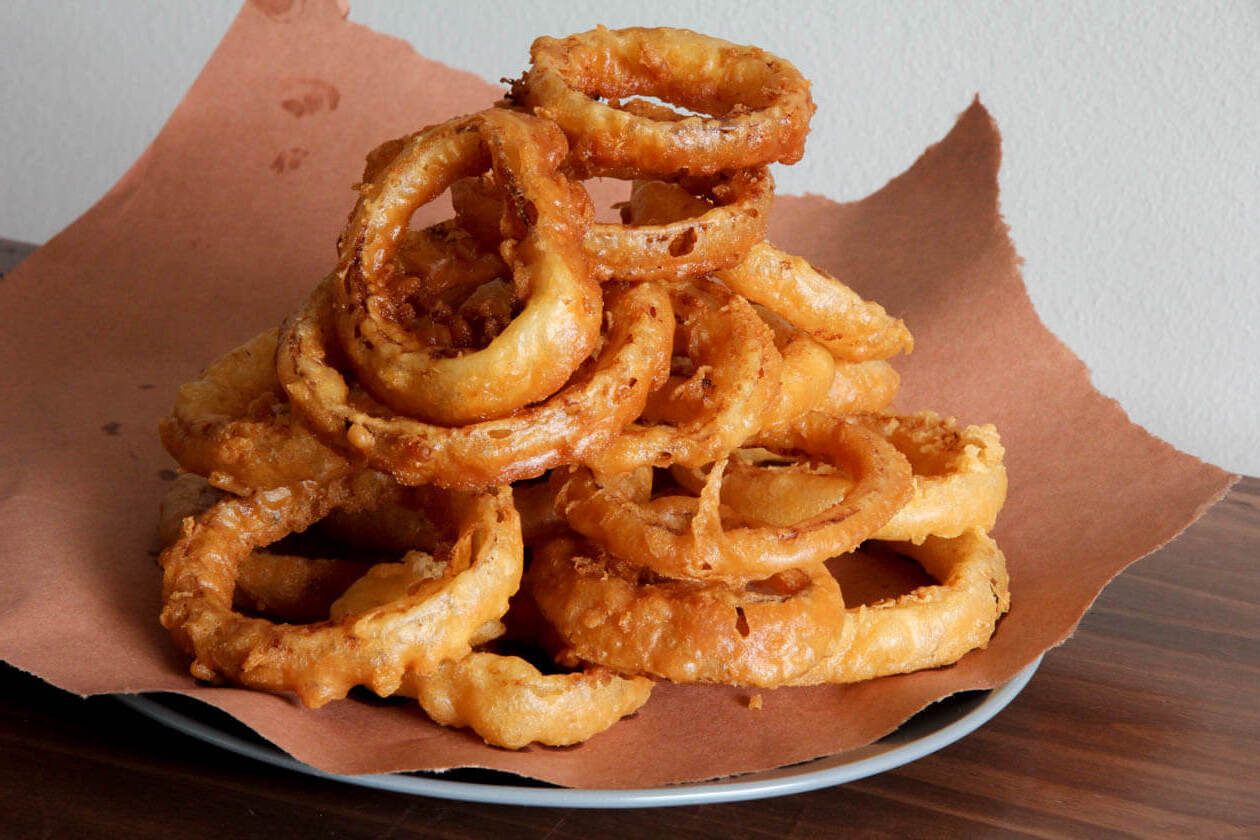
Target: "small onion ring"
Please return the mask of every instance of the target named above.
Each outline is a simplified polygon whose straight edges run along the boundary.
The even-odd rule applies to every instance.
[[[705,178],[686,178],[677,188],[693,200],[690,212],[653,222],[637,222],[630,224],[593,222],[582,241],[591,263],[591,270],[600,280],[665,280],[707,273],[736,266],[764,236],[773,199],[773,178],[764,166]],[[503,191],[484,177],[461,180],[452,186],[452,200],[459,223],[486,244],[498,241],[498,220],[503,214]],[[712,202],[698,196],[711,196]]]
[[[241,559],[238,571],[234,595],[235,608],[261,612],[286,622],[305,623],[325,618],[331,603],[370,566],[365,562],[331,557],[315,557],[277,553],[273,551],[258,550]],[[164,547],[179,539],[184,519],[201,514],[223,498],[225,493],[214,488],[202,477],[184,473],[175,479],[160,505],[158,532],[160,542]]]
[[[210,364],[196,380],[180,386],[171,415],[158,421],[162,444],[184,470],[206,476],[213,486],[239,495],[307,480],[325,483],[349,474],[353,466],[309,431],[292,412],[277,379],[274,361],[278,329],[269,329]]]
[[[360,187],[361,197],[342,236],[335,294],[337,332],[351,367],[371,396],[399,413],[442,425],[459,425],[503,416],[516,409],[554,394],[588,356],[598,338],[601,308],[600,291],[576,242],[589,224],[589,199],[556,171],[568,148],[561,133],[546,121],[503,109],[492,109],[425,129],[412,136],[376,179]],[[481,172],[488,161],[511,199],[509,204],[524,231],[520,239],[505,240],[501,250],[525,306],[519,315],[483,349],[459,352],[416,344],[402,327],[390,286],[401,270],[396,260],[398,246],[412,214],[461,178]]]
[[[975,528],[953,538],[929,537],[922,543],[888,543],[890,548],[917,561],[939,584],[920,587],[900,597],[849,608],[840,632],[844,640],[835,653],[810,671],[789,681],[793,685],[854,682],[952,664],[971,650],[986,647],[1000,617],[1010,608],[1009,580],[1004,556],[992,538]]]
[[[874,360],[863,362],[836,362],[830,388],[815,406],[815,410],[834,416],[870,413],[884,410],[893,402],[899,389],[900,377],[896,370],[886,361]]]
[[[223,677],[239,684],[260,689],[295,692],[306,706],[317,707],[344,696],[354,685],[365,684],[384,697],[395,692],[405,670],[432,671],[445,659],[462,657],[470,651],[469,641],[481,626],[502,616],[519,584],[522,562],[519,522],[508,487],[452,499],[452,520],[460,533],[452,551],[451,569],[436,592],[428,591],[344,619],[307,625],[286,625],[240,615],[231,609],[238,565],[251,551],[311,525],[347,498],[350,492],[345,482],[324,485],[304,481],[291,487],[260,491],[247,498],[225,498],[196,520],[185,520],[180,538],[163,552],[159,561],[164,570],[162,622],[180,647],[195,656],[190,671],[198,679],[213,680]]]
[[[512,271],[497,252],[498,239],[492,248],[483,246],[478,238],[462,228],[452,219],[418,230],[409,230],[398,246],[397,259],[402,274],[394,277],[391,293],[395,299],[420,302],[426,315],[433,303],[450,305],[456,302],[451,295],[465,296],[468,291],[500,278],[511,277]]]
[[[820,565],[780,576],[788,591],[775,591],[776,579],[753,586],[652,578],[588,545],[569,539],[557,539],[537,549],[525,582],[546,619],[554,626],[574,657],[625,673],[643,673],[681,683],[726,683],[770,688],[799,676],[835,651],[837,625],[843,622],[844,604],[834,578]]]
[[[879,303],[866,300],[835,278],[801,258],[787,253],[763,242],[752,248],[740,265],[716,273],[715,277],[736,293],[775,312],[810,334],[827,348],[837,359],[856,362],[889,358],[899,352],[913,350],[913,338],[902,320],[890,317]]]
[[[832,388],[837,363],[828,351],[806,334],[762,307],[755,307],[760,318],[773,330],[775,345],[783,359],[778,394],[762,418],[762,425],[767,427],[790,421],[807,412],[821,407]],[[681,424],[701,412],[705,393],[684,387],[688,378],[673,374],[664,388],[653,391],[640,419],[650,422]]]
[[[531,47],[532,66],[512,88],[510,98],[559,124],[571,142],[571,167],[580,174],[619,177],[674,177],[677,173],[710,174],[778,162],[790,164],[800,160],[814,107],[808,83],[792,64],[762,50],[679,29],[630,28],[612,31],[602,27],[561,39],[538,37]],[[657,120],[595,100],[648,95],[709,115]]]
[[[819,564],[830,557],[850,551],[886,523],[912,493],[911,468],[905,457],[883,438],[858,423],[813,413],[758,436],[755,444],[778,452],[801,453],[850,470],[858,479],[850,494],[814,516],[783,526],[762,525],[724,528],[721,519],[720,493],[724,461],[719,461],[710,471],[699,497],[678,497],[693,504],[691,520],[683,527],[649,505],[634,503],[585,466],[556,470],[552,479],[557,495],[556,507],[576,530],[610,552],[670,577],[739,582],[766,577],[785,570]]]
[[[649,698],[654,682],[642,676],[623,677],[606,668],[590,667],[578,673],[544,675],[522,658],[491,653],[475,652],[459,660],[444,663],[432,674],[425,676],[407,673],[397,694],[415,698],[432,719],[443,726],[472,728],[489,745],[518,750],[534,742],[552,746],[565,746],[585,741],[639,709]]]
[[[703,389],[703,411],[679,424],[631,422],[618,437],[605,451],[585,461],[602,474],[615,474],[648,465],[664,467],[676,462],[696,467],[722,456],[759,430],[764,416],[778,391],[782,358],[774,346],[773,335],[746,301],[702,277],[670,285],[670,296],[679,326],[675,343],[683,344],[697,371],[679,387],[688,390],[694,387]]]
[[[555,494],[547,477],[532,481],[512,484],[514,503],[522,520],[522,539],[527,548],[549,539],[565,535],[570,532],[567,521],[555,510]],[[648,466],[633,471],[610,477],[628,497],[637,502],[648,502],[651,496],[653,471]]]
[[[991,529],[1006,498],[1007,477],[1003,461],[1004,450],[994,426],[961,426],[954,420],[929,411],[911,415],[868,415],[854,419],[884,437],[908,459],[914,471],[914,492],[906,503],[871,539],[920,542],[930,535],[952,538],[974,528]],[[781,526],[812,517],[841,500],[853,489],[852,478],[822,469],[815,471],[759,466],[736,456],[724,472],[721,498],[735,513],[750,520]],[[683,487],[697,493],[704,485],[702,473],[674,468],[672,474]]]
[[[715,277],[736,293],[767,308],[813,336],[839,360],[857,362],[889,358],[900,351],[911,352],[914,340],[901,320],[891,318],[878,303],[867,301],[835,278],[801,258],[782,251],[764,241],[751,247],[738,265],[716,272]],[[638,182],[622,212],[630,224],[661,224],[693,216],[698,212],[697,198],[676,184],[664,182]]]
[[[641,411],[649,390],[666,375],[673,328],[669,296],[656,285],[609,286],[605,316],[609,328],[602,348],[559,393],[543,403],[520,410],[509,417],[458,427],[443,427],[392,415],[349,384],[331,362],[337,351],[331,324],[332,301],[328,282],[324,282],[282,329],[276,360],[277,373],[293,405],[320,438],[355,455],[407,485],[433,483],[446,487],[472,489],[535,477],[554,466],[594,455],[608,445],[621,428]]]

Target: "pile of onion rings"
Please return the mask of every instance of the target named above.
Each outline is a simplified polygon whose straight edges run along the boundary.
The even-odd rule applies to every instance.
[[[891,409],[900,381],[888,360],[914,347],[907,325],[822,270],[764,240],[774,189],[768,165],[800,160],[814,107],[807,82],[790,63],[760,50],[677,29],[599,29],[562,39],[538,38],[530,66],[499,105],[384,142],[370,152],[332,269],[285,322],[221,357],[179,390],[173,412],[159,423],[163,443],[183,471],[162,505],[163,625],[191,658],[194,678],[292,694],[314,708],[358,690],[411,699],[437,724],[470,729],[492,746],[570,745],[594,736],[647,703],[654,680],[770,688],[853,681],[948,665],[987,642],[1010,603],[1004,557],[988,534],[1006,497],[1003,451],[995,429]],[[852,598],[855,557],[870,571],[889,558],[917,564],[931,582],[880,600]],[[598,222],[583,180],[598,176],[629,181],[620,222]],[[409,227],[413,213],[449,190],[455,217],[422,230]]]

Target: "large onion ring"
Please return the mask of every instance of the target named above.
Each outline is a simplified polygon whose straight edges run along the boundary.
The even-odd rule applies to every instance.
[[[976,527],[986,531],[992,528],[1006,497],[1007,478],[1003,460],[1004,451],[994,426],[961,426],[952,418],[943,418],[932,411],[909,415],[869,415],[854,419],[889,440],[909,461],[914,471],[914,490],[907,502],[888,522],[872,535],[873,540],[922,542],[929,535],[952,538]],[[724,473],[720,500],[737,514],[751,520],[781,526],[812,517],[843,499],[853,489],[853,479],[820,467],[815,471],[802,464],[789,467],[762,467],[744,458],[734,457]],[[693,492],[700,492],[705,477],[697,471],[674,468],[673,473],[678,482]]]
[[[163,445],[184,470],[206,476],[213,486],[239,495],[305,480],[327,483],[351,472],[349,461],[322,443],[291,411],[277,379],[274,361],[278,330],[271,328],[210,364],[196,380],[180,386],[171,415],[160,420],[159,431]]]
[[[807,82],[792,64],[755,47],[742,46],[685,30],[634,28],[611,30],[601,28],[560,39],[539,37],[531,47],[532,66],[512,88],[511,99],[558,123],[570,140],[572,166],[578,173],[621,177],[675,177],[677,173],[710,174],[778,162],[790,164],[800,160],[814,107]],[[658,120],[596,101],[638,95],[653,96],[707,115]]]
[[[465,658],[445,663],[430,675],[406,674],[398,694],[415,698],[434,721],[448,727],[471,727],[487,744],[516,750],[534,742],[552,746],[564,746],[582,742],[612,726],[621,718],[638,710],[648,700],[654,682],[644,676],[623,677],[606,668],[592,667],[576,673],[544,675],[522,658],[475,651]]]
[[[712,467],[699,497],[679,497],[692,503],[691,519],[681,528],[673,511],[666,515],[649,504],[634,503],[586,467],[571,467],[553,472],[553,485],[557,490],[557,508],[575,529],[616,556],[628,559],[669,577],[739,582],[766,577],[787,569],[811,566],[853,549],[886,523],[908,498],[912,487],[910,466],[905,457],[880,436],[859,424],[814,413],[759,436],[756,444],[778,452],[801,453],[849,470],[858,480],[850,493],[823,511],[785,526],[762,525],[724,528],[721,521],[720,492],[724,461]]]
[[[441,726],[470,727],[489,744],[518,750],[533,741],[559,747],[586,740],[641,707],[649,697],[653,681],[643,677],[623,677],[601,667],[588,668],[579,673],[545,675],[519,657],[476,651],[462,658],[445,662],[430,674],[406,672],[396,694],[417,699],[427,714]],[[426,556],[412,554],[401,563],[378,564],[331,606],[332,619],[367,611],[439,583],[440,569]],[[504,634],[504,626],[497,621],[486,624],[477,632],[475,644],[488,642]]]
[[[557,539],[537,549],[526,582],[545,618],[554,626],[576,659],[597,663],[625,673],[644,673],[681,683],[718,682],[771,688],[802,674],[836,650],[836,627],[843,622],[843,601],[834,579],[822,566],[791,572],[759,585],[730,586],[718,583],[656,578],[571,539]]]
[[[994,541],[980,529],[973,529],[953,538],[929,537],[922,543],[890,543],[888,547],[919,562],[939,584],[920,587],[900,597],[848,609],[841,632],[846,640],[835,653],[810,671],[790,681],[794,685],[853,682],[951,664],[972,650],[984,647],[994,632],[997,620],[1010,608],[1009,580],[1004,556]]]
[[[478,488],[534,477],[554,466],[593,456],[604,448],[628,421],[638,415],[652,386],[666,376],[673,329],[669,296],[653,284],[609,288],[605,315],[608,326],[602,349],[560,392],[543,403],[525,408],[507,417],[459,427],[438,426],[392,415],[349,384],[329,360],[337,353],[331,322],[332,304],[328,282],[324,282],[283,328],[276,358],[277,372],[292,404],[321,438],[366,460],[371,467],[390,474],[403,484],[435,483],[445,487]]]
[[[698,467],[725,454],[757,431],[778,390],[782,358],[774,346],[773,335],[747,302],[702,277],[670,285],[670,296],[680,331],[676,343],[682,343],[696,371],[674,390],[701,389],[703,410],[682,424],[631,422],[605,451],[586,461],[602,474],[622,473],[643,465],[666,466],[674,462]]]
[[[164,570],[162,622],[182,649],[194,655],[191,674],[207,681],[222,677],[253,688],[294,691],[307,706],[315,707],[344,696],[354,685],[365,684],[384,697],[396,691],[405,670],[432,671],[444,660],[468,655],[471,639],[481,626],[504,615],[523,568],[519,524],[508,487],[452,499],[452,519],[459,533],[442,585],[341,620],[307,625],[286,625],[240,615],[231,608],[238,565],[251,551],[312,524],[346,498],[349,492],[344,482],[327,485],[305,482],[290,487],[258,492],[247,498],[225,498],[197,520],[185,520],[180,539],[164,551],[160,561]]]
[[[428,128],[412,136],[376,179],[360,187],[362,194],[342,238],[336,297],[336,329],[351,367],[371,395],[399,413],[442,425],[458,425],[498,417],[555,393],[588,355],[599,334],[601,303],[599,286],[590,276],[578,241],[589,223],[589,201],[582,190],[557,173],[567,148],[562,134],[546,121],[503,109],[492,109]],[[394,258],[412,213],[461,178],[481,172],[488,161],[510,199],[509,206],[524,232],[520,240],[507,240],[501,248],[525,307],[499,335],[481,350],[458,352],[416,344],[400,323],[389,285],[400,269]]]

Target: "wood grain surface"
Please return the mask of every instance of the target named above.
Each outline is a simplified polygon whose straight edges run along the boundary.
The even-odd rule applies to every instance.
[[[0,664],[0,837],[275,838],[440,837],[647,837],[796,838],[835,836],[908,837],[1260,837],[1260,706],[1257,679],[1260,674],[1260,479],[1247,478],[1176,541],[1125,571],[1103,592],[1071,640],[1050,652],[1026,689],[997,718],[956,744],[902,768],[843,786],[764,801],[628,811],[550,809],[469,804],[370,790],[272,768],[178,734],[106,697],[81,699]],[[0,257],[13,264],[27,249],[0,240]]]

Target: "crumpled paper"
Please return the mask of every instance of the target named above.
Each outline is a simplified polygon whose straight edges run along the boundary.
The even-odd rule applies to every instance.
[[[351,700],[308,711],[286,696],[194,684],[185,659],[158,625],[159,586],[154,529],[159,501],[174,473],[154,430],[180,384],[222,353],[283,318],[333,264],[335,239],[352,204],[364,153],[383,139],[492,104],[502,91],[416,54],[407,44],[346,21],[344,8],[330,0],[298,3],[249,2],[152,146],[95,206],[0,282],[0,369],[6,398],[0,407],[0,657],[77,694],[174,690],[220,707],[305,763],[333,772],[359,773],[480,765],[579,787],[642,787],[761,770],[850,749],[873,741],[934,700],[958,691],[996,686],[1067,637],[1103,586],[1125,566],[1169,541],[1225,492],[1235,477],[1172,448],[1129,422],[1119,405],[1093,390],[1085,366],[1039,322],[1018,273],[1019,260],[998,211],[999,134],[978,100],[965,110],[949,134],[877,194],[842,205],[818,196],[778,197],[771,226],[771,240],[814,261],[908,322],[918,342],[913,356],[896,361],[905,381],[897,405],[905,411],[925,408],[999,426],[1007,452],[1011,493],[995,533],[1009,560],[1014,604],[988,647],[947,668],[849,686],[763,691],[764,709],[749,710],[747,689],[660,684],[642,711],[578,748],[505,751],[487,747],[469,732],[436,727],[414,705],[380,706]]]

